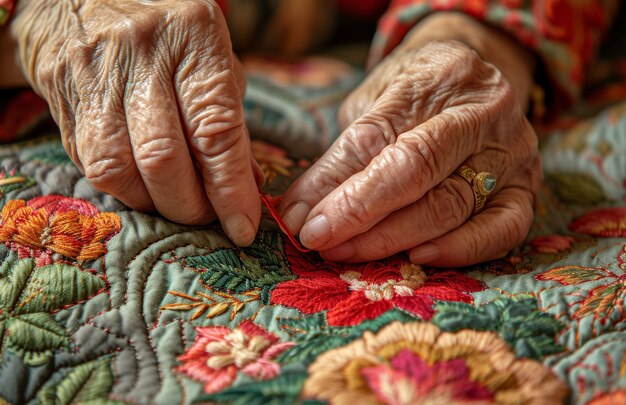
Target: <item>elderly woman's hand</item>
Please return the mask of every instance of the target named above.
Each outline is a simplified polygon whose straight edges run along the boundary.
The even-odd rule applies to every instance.
[[[23,0],[11,27],[18,41],[23,70],[34,89],[49,102],[54,117],[61,129],[64,146],[72,159],[96,188],[111,194],[132,208],[148,211],[155,209],[173,221],[191,224],[205,224],[219,218],[227,234],[236,244],[247,245],[254,239],[260,216],[260,205],[256,182],[262,182],[262,175],[251,155],[247,131],[244,125],[241,100],[245,84],[239,63],[233,53],[225,21],[214,0],[160,0],[146,1],[124,0]]]
[[[433,30],[424,27],[378,66],[344,104],[341,115],[348,127],[328,152],[289,189],[280,207],[289,230],[299,233],[304,246],[318,250],[325,259],[341,261],[363,261],[385,257],[408,249],[412,262],[443,266],[466,265],[502,256],[525,238],[533,217],[533,200],[542,179],[536,136],[520,104],[526,102],[525,92],[531,85],[531,69],[524,71],[509,58],[503,65],[512,77],[513,88],[498,68],[486,62],[471,48],[457,41],[432,41]],[[454,173],[463,164],[478,172],[491,172],[498,180],[482,212],[474,213],[475,197],[469,182]],[[511,51],[494,45],[498,52],[514,57]],[[487,28],[468,22],[479,33]],[[499,41],[509,42],[509,38],[501,37]]]

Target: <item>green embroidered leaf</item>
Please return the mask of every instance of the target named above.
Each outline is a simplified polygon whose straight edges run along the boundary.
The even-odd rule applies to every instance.
[[[34,367],[46,364],[52,356],[54,350],[68,345],[70,341],[65,330],[58,323],[52,316],[46,313],[38,313],[34,314],[29,314],[9,319],[6,323],[6,328],[10,331],[6,343],[6,347],[21,356],[25,363]]]
[[[554,185],[555,192],[563,202],[584,206],[592,206],[607,200],[607,198],[602,188],[594,178],[584,173],[555,172],[547,175],[548,180]]]
[[[73,163],[66,152],[63,146],[60,142],[51,142],[44,148],[40,148],[37,152],[32,154],[29,159],[30,160],[38,161],[47,164],[51,166],[63,166],[61,165],[69,166],[73,165]]]
[[[298,343],[281,354],[277,360],[281,363],[299,363],[310,364],[322,353],[341,346],[361,337],[365,331],[376,332],[393,321],[407,322],[419,320],[417,318],[397,309],[392,309],[375,319],[366,321],[353,327],[331,327],[327,325],[324,313],[293,319],[283,319],[279,320],[282,327],[292,335],[292,341]]]
[[[49,384],[42,389],[38,394],[39,401],[42,403],[65,404],[76,403],[81,403],[106,400],[113,385],[114,381],[114,377],[111,367],[111,357],[105,357],[82,364],[66,371],[62,381]]]
[[[106,287],[106,281],[92,273],[67,264],[53,264],[35,269],[15,308],[15,313],[19,314],[43,311],[50,312],[60,309],[68,305],[75,304],[92,297]]]
[[[323,404],[321,402],[310,400],[303,400],[298,398],[307,375],[306,371],[298,369],[293,371],[284,369],[283,373],[274,379],[265,381],[257,381],[238,385],[215,394],[201,396],[194,401],[196,403],[202,402],[204,403],[209,402],[226,403],[234,405],[290,405],[294,404],[307,405]]]
[[[268,304],[271,290],[279,283],[297,278],[290,270],[285,256],[282,249],[282,244],[276,232],[261,232],[251,247],[218,249],[206,255],[184,258],[183,260],[186,265],[194,268],[206,270],[201,276],[202,281],[216,290],[227,292],[243,293],[257,288],[261,288],[261,299],[263,303]]]
[[[563,323],[557,320],[552,315],[540,311],[535,298],[527,295],[520,295],[513,297],[500,297],[477,308],[469,304],[454,302],[438,302],[435,315],[432,321],[442,330],[453,332],[463,329],[496,331],[508,343],[514,348],[518,357],[538,359],[550,354],[561,352],[564,348],[556,343],[556,336],[564,327]]]
[[[75,266],[60,263],[37,268],[33,259],[13,260],[7,258],[0,268],[0,307],[4,313],[11,312],[18,314],[41,312],[52,312],[62,308],[85,300],[95,295],[106,286],[105,281],[91,272],[82,270]]]
[[[30,276],[35,267],[33,259],[21,260],[17,260],[17,254],[11,253],[2,263],[0,267],[0,305],[1,313],[11,312],[16,305],[21,294],[28,282]]]
[[[19,259],[13,251],[0,265],[0,332],[0,356],[5,349],[9,349],[21,356],[29,365],[42,365],[49,361],[54,351],[69,344],[69,340],[64,329],[54,318],[51,313],[86,300],[97,294],[106,287],[106,281],[90,272],[68,264],[55,264],[37,268],[33,259]]]
[[[397,321],[404,323],[417,321],[421,321],[422,319],[401,310],[393,308],[377,318],[365,321],[360,324],[353,327],[349,328],[348,338],[352,340],[360,338],[365,331],[369,331],[375,333],[392,322]]]
[[[600,268],[593,268],[578,266],[563,266],[561,267],[554,268],[536,276],[536,280],[547,281],[555,281],[563,285],[575,285],[591,281],[594,281],[612,275],[604,269]]]

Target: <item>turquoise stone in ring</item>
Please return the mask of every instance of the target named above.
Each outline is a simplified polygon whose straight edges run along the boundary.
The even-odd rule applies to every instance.
[[[485,172],[479,172],[473,180],[473,184],[477,187],[480,194],[486,196],[490,194],[495,188],[496,184],[496,178],[491,173]]]

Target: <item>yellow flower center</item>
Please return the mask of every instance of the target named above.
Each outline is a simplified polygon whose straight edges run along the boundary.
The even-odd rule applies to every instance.
[[[271,342],[263,336],[254,336],[251,338],[239,330],[234,330],[233,332],[225,336],[223,341],[211,342],[206,345],[205,351],[212,355],[207,361],[207,366],[217,370],[234,364],[237,368],[241,368],[258,360],[266,349],[271,345]]]

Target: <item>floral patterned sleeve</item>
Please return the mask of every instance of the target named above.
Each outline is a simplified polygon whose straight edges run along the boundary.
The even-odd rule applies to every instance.
[[[0,25],[2,25],[7,21],[14,4],[15,0],[0,0]]]
[[[618,0],[410,0],[394,0],[387,12],[380,20],[370,56],[370,65],[380,60],[400,43],[409,30],[422,18],[432,12],[445,11],[455,11],[464,13],[508,32],[522,44],[536,53],[542,61],[555,93],[561,103],[569,104],[579,97],[585,74],[585,69],[595,56],[600,41],[609,27],[618,5]]]

